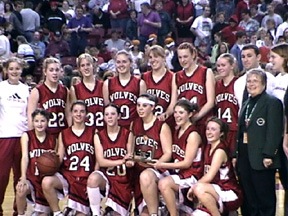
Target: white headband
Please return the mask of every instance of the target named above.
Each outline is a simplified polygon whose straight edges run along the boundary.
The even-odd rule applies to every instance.
[[[155,105],[155,102],[148,99],[149,98],[143,97],[141,97],[137,99],[137,103],[148,104],[149,104],[153,106]]]

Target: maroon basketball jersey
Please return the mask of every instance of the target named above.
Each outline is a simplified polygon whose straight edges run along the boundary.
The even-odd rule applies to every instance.
[[[57,135],[64,129],[68,127],[67,120],[66,121],[65,110],[67,97],[68,91],[67,93],[67,88],[62,85],[63,84],[58,84],[57,89],[55,93],[50,90],[45,84],[42,84],[38,86],[37,87],[39,94],[39,99],[38,104],[39,108],[42,108],[50,112],[52,115],[48,123],[48,131],[52,133],[53,134]]]
[[[154,78],[153,80],[152,71],[150,71],[143,74],[143,80],[145,81],[147,88],[147,93],[154,95],[158,98],[158,103],[156,107],[155,108],[155,115],[158,115],[164,113],[167,109],[171,101],[172,87],[173,72],[167,71],[163,77],[157,82],[155,82]]]
[[[160,132],[164,122],[157,119],[154,122],[153,126],[146,130],[144,128],[143,122],[142,118],[138,117],[133,123],[132,131],[135,136],[135,153],[137,154],[142,151],[143,153],[143,151],[147,152],[146,157],[152,159],[159,159],[162,155],[163,154],[162,147],[160,139]]]
[[[116,139],[113,142],[110,138],[107,133],[107,129],[105,128],[101,131],[98,134],[100,141],[102,145],[103,149],[104,158],[111,160],[114,160],[123,159],[124,157],[127,153],[127,144],[130,131],[123,127],[121,127]],[[128,183],[129,179],[127,175],[126,176],[127,172],[125,164],[120,165],[115,167],[103,168],[99,169],[106,175],[108,179],[115,180],[119,181],[117,182]]]
[[[103,82],[101,81],[96,81],[95,88],[91,91],[87,88],[83,82],[80,83],[74,86],[76,97],[79,100],[83,100],[87,106],[88,110],[87,118],[86,122],[86,126],[91,127],[95,127],[99,130],[103,129],[104,124],[103,117],[103,113],[104,101],[102,92]]]
[[[217,149],[221,149],[225,151],[228,159],[227,162],[222,164],[219,170],[216,174],[211,183],[219,185],[222,189],[223,190],[231,190],[236,191],[238,195],[240,193],[240,189],[238,184],[234,173],[234,169],[230,158],[228,157],[226,144],[221,142],[212,152],[210,152],[211,148],[211,144],[207,144],[205,147],[204,154],[204,174],[206,174],[209,170],[212,163],[212,161],[214,154]]]
[[[119,122],[119,125],[129,128],[131,122],[138,116],[136,108],[137,98],[139,97],[140,91],[140,82],[141,80],[133,76],[131,76],[130,81],[124,86],[123,87],[121,83],[118,76],[112,78],[111,79],[110,77],[108,85],[109,93],[109,98],[110,102],[114,103],[120,107],[121,113],[121,118]]]
[[[184,98],[188,100],[192,103],[197,103],[200,109],[207,103],[206,90],[206,80],[207,68],[202,66],[198,66],[196,70],[194,72],[190,77],[187,76],[184,70],[180,71],[176,73],[176,83],[178,91],[178,99]],[[213,114],[211,113],[207,113],[206,117],[203,118],[198,121],[199,124],[205,124],[206,122],[207,117],[211,116]]]
[[[180,137],[178,136],[179,134],[180,128],[178,129],[174,132],[172,148],[172,157],[175,162],[178,161],[183,161],[185,158],[185,154],[186,150],[187,140],[189,136],[192,132],[196,132],[199,133],[194,125],[190,125]],[[203,163],[201,162],[202,158],[202,149],[200,144],[196,156],[193,161],[193,162],[189,168],[183,169],[178,169],[174,171],[183,179],[188,178],[189,178],[193,175],[196,179],[200,179],[203,173]]]
[[[93,138],[94,136],[94,129],[91,127],[85,127],[83,132],[79,137],[73,132],[71,127],[70,127],[62,131],[62,139],[64,146],[65,150],[65,154],[61,171],[65,175],[66,171],[76,177],[88,177],[90,173],[94,170],[95,164],[95,155]]]
[[[215,94],[216,96],[216,101],[217,115],[218,117],[229,125],[229,129],[235,131],[237,130],[238,126],[237,127],[238,121],[238,112],[239,110],[238,101],[235,96],[234,91],[234,84],[237,79],[235,76],[227,86],[224,85],[223,80],[218,80],[216,84]]]
[[[55,150],[56,142],[56,137],[48,133],[47,133],[45,138],[43,142],[40,142],[37,137],[35,133],[35,132],[34,128],[33,130],[27,131],[28,139],[29,137],[28,146],[28,154],[29,162],[27,170],[27,177],[28,179],[33,178],[33,180],[35,176],[39,176],[39,172],[37,168],[36,167],[36,159],[42,155],[45,152],[49,150]]]

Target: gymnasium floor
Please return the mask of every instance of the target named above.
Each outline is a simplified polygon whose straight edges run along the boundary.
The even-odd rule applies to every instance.
[[[4,212],[4,216],[11,216],[13,212],[12,209],[13,200],[14,198],[12,186],[12,182],[10,181],[8,188],[7,188],[4,202],[3,207]],[[283,202],[284,192],[280,183],[279,182],[278,177],[276,180],[277,184],[276,189],[277,187],[277,212],[276,216],[282,216],[284,215],[283,210]],[[31,207],[28,207],[28,210],[31,210]],[[64,205],[64,203],[61,204]],[[28,215],[30,214],[25,214]]]

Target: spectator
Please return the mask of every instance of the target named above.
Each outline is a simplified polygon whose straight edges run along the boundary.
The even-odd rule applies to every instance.
[[[235,11],[235,15],[236,15],[238,20],[242,19],[241,18],[241,12],[246,9],[249,9],[250,0],[239,0],[236,6]]]
[[[137,12],[136,10],[132,10],[128,13],[130,14],[130,18],[128,19],[125,33],[126,33],[126,37],[130,39],[128,40],[133,40],[138,38],[137,31],[138,28],[137,23]]]
[[[176,5],[174,1],[172,0],[165,0],[161,1],[163,2],[163,10],[167,12],[172,19],[174,18],[176,10]]]
[[[210,15],[211,10],[209,6],[204,7],[204,11],[203,15],[200,16],[195,19],[190,29],[192,32],[196,37],[194,44],[196,47],[199,46],[202,41],[204,41],[207,45],[207,53],[210,54],[211,50],[211,42],[212,38],[211,37],[211,33],[213,25],[211,18],[209,17]]]
[[[124,49],[124,46],[125,40],[124,40],[120,38],[120,34],[116,29],[112,29],[111,34],[111,38],[106,40],[105,39],[105,43],[107,46],[108,51],[111,51],[112,48],[118,48],[116,49],[120,50]]]
[[[18,44],[17,57],[21,58],[25,59],[24,60],[28,65],[28,67],[23,69],[23,74],[22,72],[21,76],[24,77],[28,74],[29,74],[33,76],[35,67],[35,57],[34,52],[32,48],[28,43],[25,37],[23,36],[18,36],[16,39],[16,40]]]
[[[40,32],[36,31],[35,31],[32,42],[30,44],[32,47],[34,51],[34,53],[36,60],[38,60],[45,57],[45,53],[46,47],[45,43],[41,41],[41,36]]]
[[[149,44],[149,46],[157,45],[158,43],[158,38],[156,34],[150,34],[148,40],[147,39],[147,44]]]
[[[55,33],[52,40],[51,41],[48,45],[45,52],[45,56],[48,57],[54,57],[60,55],[60,57],[70,56],[68,55],[70,54],[69,47],[69,43],[68,45],[67,41],[63,40],[61,32],[55,32]]]
[[[287,12],[284,17],[284,22],[277,27],[276,38],[277,41],[279,37],[279,36],[283,35],[284,30],[288,28],[288,12]]]
[[[190,32],[190,27],[192,23],[194,16],[194,7],[192,3],[187,0],[181,0],[177,7],[175,18],[176,18],[176,25],[177,33],[178,37],[191,37],[192,35],[191,30]]]
[[[264,44],[264,40],[267,33],[267,30],[265,28],[261,27],[257,32],[257,37],[256,46],[259,47],[263,46]]]
[[[268,4],[270,5],[267,5],[267,16],[266,14],[262,20],[261,26],[265,28],[267,28],[267,20],[270,19],[274,19],[275,23],[276,23],[276,27],[277,27],[284,22],[283,21],[283,20],[280,15],[279,15],[275,13],[274,12],[274,6],[272,4]]]
[[[236,34],[236,38],[237,40],[236,42],[231,49],[230,52],[236,59],[238,64],[238,68],[240,72],[241,71],[243,70],[243,66],[241,58],[242,47],[243,48],[246,42],[247,37],[246,32],[242,31],[238,31]]]
[[[132,45],[132,48],[130,52],[130,53],[132,60],[133,67],[134,69],[138,69],[141,64],[141,63],[143,60],[144,54],[143,52],[139,50],[140,41],[138,40],[133,40],[131,41]]]
[[[267,30],[267,34],[269,34],[273,37],[272,41],[274,42],[274,39],[276,42],[276,35],[277,29],[276,24],[274,20],[275,19],[268,19],[266,22]]]
[[[263,23],[262,22],[262,20],[264,16],[265,15],[258,10],[258,6],[256,5],[251,5],[250,10],[251,18],[257,21],[258,21],[259,24]]]
[[[64,0],[62,4],[62,10],[61,10],[65,16],[67,24],[69,20],[75,16],[75,13],[73,9],[71,8],[70,7],[69,2],[66,0]]]
[[[214,38],[215,33],[218,33],[223,29],[229,25],[229,24],[225,22],[225,13],[223,12],[219,12],[216,16],[216,23],[214,23],[211,34],[213,45],[215,41],[214,39],[215,37]]]
[[[107,49],[107,45],[104,43],[100,43],[97,48],[98,48],[99,52],[98,56],[99,56],[104,59],[104,62],[108,62],[111,58],[111,54]]]
[[[149,3],[145,2],[141,4],[141,10],[142,14],[140,14],[137,21],[138,25],[138,33],[139,33],[138,37],[140,41],[140,50],[142,51],[144,50],[144,46],[149,37],[150,34],[155,34],[157,35],[159,27],[160,29],[161,27],[161,21],[160,17],[158,13],[153,11],[152,10]]]
[[[8,37],[4,35],[4,28],[0,26],[0,59],[5,60],[9,58],[10,58],[11,54],[10,43]]]
[[[29,43],[30,42],[33,40],[34,33],[40,26],[40,17],[38,13],[33,10],[33,3],[29,1],[25,2],[25,8],[20,11],[22,12],[20,12],[22,16],[23,24],[24,35]]]
[[[24,35],[23,24],[23,19],[21,13],[19,12],[23,9],[24,3],[19,1],[16,1],[15,4],[15,10],[11,13],[9,21],[12,25],[14,30],[15,30],[15,36],[17,37],[19,35]],[[15,37],[14,39],[16,39]]]
[[[216,14],[220,13],[224,13],[225,17],[225,21],[228,22],[230,18],[234,13],[235,8],[234,1],[226,0],[219,0],[218,2],[217,0],[216,9]]]
[[[109,2],[108,11],[110,15],[110,18],[111,28],[121,28],[124,33],[126,29],[126,27],[127,21],[129,16],[128,13],[128,6],[126,0],[110,0]]]
[[[64,14],[63,13],[58,7],[58,2],[54,0],[50,2],[50,8],[46,13],[45,20],[45,24],[49,31],[54,33],[58,31],[61,32],[63,27],[66,23],[66,19]]]
[[[165,44],[165,56],[166,54],[165,58],[166,64],[169,70],[174,71],[175,71],[175,70],[172,60],[176,54],[176,44],[174,40],[170,37],[169,37],[167,38],[166,38],[164,42]],[[179,62],[178,63],[179,65]]]
[[[16,40],[17,36],[17,32],[16,31],[13,27],[11,23],[7,22],[7,24],[5,26],[5,31],[4,35],[9,39],[11,51],[13,53],[17,52],[18,45],[17,44]]]
[[[108,29],[111,28],[109,14],[105,12],[103,12],[103,10],[97,6],[96,5],[93,9],[92,16],[92,24],[93,24],[95,28],[104,28],[106,31],[106,33]]]
[[[10,21],[10,16],[14,10],[13,5],[11,2],[5,2],[4,7],[4,13],[5,11],[4,16],[4,17],[8,23],[9,19]]]
[[[257,32],[259,28],[259,23],[255,20],[251,18],[251,15],[249,9],[246,9],[241,12],[242,18],[242,19],[239,24],[239,27],[242,27],[245,31],[248,37],[250,37],[252,34]]]
[[[216,59],[217,60],[219,56],[225,53],[230,53],[229,50],[228,44],[225,42],[220,42],[216,50],[215,49]],[[211,64],[212,62],[213,64],[216,63],[216,60],[214,63],[214,58],[213,60],[211,56],[210,62],[211,60]]]
[[[238,19],[236,15],[233,15],[229,20],[229,26],[225,27],[221,32],[223,39],[223,41],[227,42],[229,44],[229,48],[231,48],[234,44],[236,41],[236,32],[240,31],[244,31],[244,29],[238,26]]]
[[[172,22],[171,18],[167,12],[163,10],[163,2],[161,1],[157,1],[155,5],[155,8],[159,15],[161,20],[161,27],[158,31],[158,38],[157,36],[158,43],[159,45],[164,46],[164,41],[167,36],[171,36],[172,34]]]
[[[92,31],[92,25],[90,21],[87,17],[83,16],[83,10],[82,6],[78,5],[75,9],[75,17],[70,20],[67,26],[66,32],[71,34],[70,50],[70,54],[73,56],[77,56],[85,52],[85,48],[87,45],[87,37],[88,33]]]
[[[107,12],[107,8],[106,6],[109,4],[109,0],[89,0],[88,5],[88,7],[91,9],[95,9],[93,8],[97,7],[103,11]],[[106,9],[105,11],[105,6],[106,8]]]
[[[192,0],[192,4],[194,5],[195,11],[195,17],[197,17],[203,15],[204,9],[207,6],[209,6],[209,0]]]

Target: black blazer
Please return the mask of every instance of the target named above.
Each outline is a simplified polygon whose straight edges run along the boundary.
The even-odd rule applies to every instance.
[[[280,168],[280,161],[278,149],[282,143],[282,139],[284,127],[283,106],[280,100],[275,97],[268,94],[265,91],[260,97],[258,101],[254,111],[251,116],[250,123],[247,129],[248,143],[248,155],[250,164],[253,169],[258,170],[263,170],[268,169],[263,166],[263,158],[270,158],[273,160],[273,164],[268,168],[271,169]],[[249,98],[244,104],[240,112],[239,121],[244,118],[246,108],[250,100]],[[239,140],[241,136],[240,127],[238,123],[238,129],[236,149],[236,156],[238,157]]]

